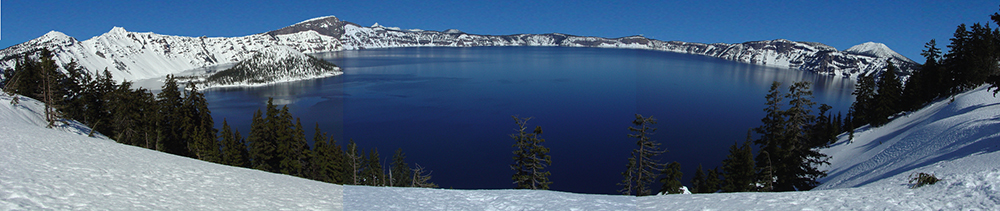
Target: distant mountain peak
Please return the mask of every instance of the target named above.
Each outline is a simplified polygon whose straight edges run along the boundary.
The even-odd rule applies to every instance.
[[[343,26],[346,25],[358,25],[356,24],[340,20],[334,16],[324,16],[306,20],[290,26],[284,27],[280,29],[265,33],[272,36],[298,33],[305,31],[315,31],[323,35],[339,38],[344,33]]]
[[[886,57],[915,63],[915,62],[899,54],[891,49],[886,45],[882,43],[868,42],[867,42],[854,46],[844,51],[851,53],[876,57]]]
[[[313,18],[294,24],[293,25],[303,24],[306,23],[318,21],[324,21],[339,22],[339,19],[336,17],[332,15],[328,15],[330,16],[324,16]]]
[[[457,29],[448,29],[444,31],[443,32],[443,33],[450,34],[459,34],[466,33]]]
[[[53,30],[47,33],[40,37],[35,39],[36,40],[40,42],[52,42],[50,41],[63,42],[69,41],[71,42],[75,41],[75,39],[61,32]]]
[[[69,36],[61,32],[53,30],[47,33],[40,37],[51,38],[60,38],[69,37]]]
[[[116,26],[115,26],[107,33],[112,34],[124,34],[128,33],[128,31],[122,27]]]

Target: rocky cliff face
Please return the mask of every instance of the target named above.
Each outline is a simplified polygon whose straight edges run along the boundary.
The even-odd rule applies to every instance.
[[[365,27],[329,16],[312,19],[273,31],[241,37],[190,37],[163,35],[147,32],[130,32],[117,26],[107,33],[82,41],[54,31],[30,41],[0,50],[0,68],[13,68],[17,55],[32,54],[43,48],[51,49],[58,64],[76,61],[83,67],[91,71],[101,71],[107,68],[117,80],[133,80],[155,78],[196,68],[244,61],[257,53],[276,46],[286,46],[295,51],[306,54],[333,51],[375,48],[437,46],[456,47],[489,46],[546,46],[624,48],[653,50],[702,55],[746,63],[793,69],[854,78],[860,74],[877,73],[884,70],[888,59],[898,66],[904,75],[917,68],[918,64],[896,53],[884,45],[876,43],[866,43],[844,51],[819,43],[790,41],[781,39],[730,44],[718,43],[710,44],[655,40],[639,36],[615,38],[588,37],[555,33],[549,34],[480,35],[465,33],[454,29],[443,31],[407,30],[377,25]]]

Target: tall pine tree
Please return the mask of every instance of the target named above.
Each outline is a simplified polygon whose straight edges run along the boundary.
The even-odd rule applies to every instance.
[[[392,161],[390,173],[391,176],[389,181],[391,186],[400,187],[406,187],[412,185],[412,179],[411,175],[412,171],[408,165],[405,161],[406,155],[403,153],[401,148],[396,150],[393,156]]]
[[[657,174],[664,170],[665,164],[659,162],[656,157],[666,151],[659,148],[661,144],[652,140],[650,136],[657,130],[652,125],[657,123],[654,117],[644,117],[640,114],[636,114],[635,119],[629,129],[630,133],[628,137],[637,139],[636,144],[638,148],[633,150],[626,169],[623,180],[619,185],[623,186],[622,193],[626,195],[630,195],[641,196],[650,195],[651,191],[650,186],[658,176]]]
[[[177,155],[188,156],[188,152],[185,140],[182,137],[183,131],[182,127],[184,116],[181,112],[182,102],[181,93],[175,79],[172,75],[168,75],[160,93],[157,96],[157,102],[159,109],[158,121],[157,128],[159,129],[156,147],[157,150]]]
[[[766,101],[764,110],[766,114],[764,118],[761,119],[762,125],[753,130],[761,136],[753,142],[761,148],[756,157],[757,171],[759,172],[758,179],[765,186],[764,189],[768,191],[773,190],[773,184],[776,169],[782,168],[781,163],[776,163],[779,159],[778,155],[786,154],[787,150],[780,147],[782,140],[781,134],[785,133],[786,120],[781,108],[783,98],[779,89],[781,85],[779,82],[773,82],[768,93],[765,97]]]
[[[751,140],[746,140],[741,147],[736,141],[729,149],[729,154],[723,162],[722,170],[723,181],[722,190],[726,192],[741,192],[752,191],[756,189],[756,172],[754,166],[756,165],[753,159],[753,154],[751,146],[750,148]]]
[[[898,79],[895,66],[891,62],[890,60],[887,60],[887,69],[883,74],[877,84],[877,93],[875,96],[874,113],[869,120],[874,126],[879,126],[888,123],[890,117],[902,110],[899,105],[902,97],[902,85]]]
[[[511,176],[516,189],[548,189],[548,185],[552,183],[548,178],[551,173],[545,170],[551,163],[551,156],[548,155],[549,149],[540,144],[546,140],[540,138],[542,131],[540,126],[536,127],[534,131],[530,133],[526,132],[527,128],[526,122],[532,118],[519,118],[516,116],[512,116],[517,126],[517,133],[508,135],[515,141],[513,155],[514,164],[509,165],[515,173]]]

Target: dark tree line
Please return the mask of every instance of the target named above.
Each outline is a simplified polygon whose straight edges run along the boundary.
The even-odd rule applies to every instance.
[[[846,116],[827,113],[832,107],[820,104],[818,117],[812,114],[811,94],[808,83],[796,83],[789,87],[789,92],[783,95],[778,90],[779,84],[775,83],[766,97],[767,101],[762,125],[752,130],[759,135],[753,142],[759,149],[755,157],[749,141],[741,145],[737,143],[730,147],[730,155],[723,161],[722,170],[709,169],[707,176],[700,165],[695,175],[693,192],[704,193],[708,192],[775,191],[808,190],[819,184],[815,181],[826,173],[819,171],[814,166],[826,164],[826,156],[816,151],[837,140],[837,136],[845,131],[852,140],[854,128],[867,124],[878,127],[887,123],[900,112],[918,110],[931,102],[988,84],[995,94],[1000,92],[1000,31],[986,24],[975,23],[971,27],[964,24],[959,25],[950,41],[948,53],[943,53],[937,46],[936,40],[929,40],[921,54],[926,60],[922,67],[911,73],[900,72],[889,60],[885,71],[858,76],[854,94],[856,99]],[[1000,26],[1000,12],[991,15],[992,22]],[[752,139],[749,133],[747,140]]]
[[[858,77],[857,90],[853,93],[857,99],[851,108],[851,119],[845,127],[850,129],[867,124],[878,126],[888,123],[895,114],[905,111],[914,111],[933,101],[967,91],[988,83],[995,94],[1000,92],[1000,66],[997,65],[1000,60],[1000,31],[987,24],[974,23],[970,27],[965,24],[958,25],[948,45],[949,51],[943,54],[933,39],[926,43],[921,55],[926,59],[920,69],[909,74],[909,79],[903,84],[900,79],[905,73],[898,72],[892,64],[876,79],[875,73]],[[1000,12],[990,16],[993,24],[1000,24]]]
[[[840,116],[826,113],[833,108],[824,104],[819,106],[818,115],[812,110],[816,103],[812,101],[812,93],[809,82],[798,82],[787,87],[787,92],[782,92],[780,83],[774,81],[765,97],[765,117],[761,119],[761,125],[748,131],[746,139],[742,144],[735,142],[729,149],[729,154],[723,161],[721,167],[705,170],[700,164],[691,182],[693,186],[690,190],[695,193],[766,191],[787,191],[810,190],[818,185],[817,179],[827,174],[817,169],[819,165],[829,164],[827,156],[817,151],[836,141],[836,136],[842,132]],[[668,176],[664,182],[665,188],[670,179],[680,179],[680,173],[675,176]],[[753,145],[759,150],[755,155]],[[671,183],[679,185],[679,180]]]
[[[116,84],[108,70],[91,75],[74,62],[63,65],[66,72],[58,70],[50,51],[44,50],[23,55],[14,69],[5,70],[0,85],[5,92],[42,100],[46,105],[46,116],[50,127],[70,119],[75,120],[92,128],[91,135],[102,134],[121,143],[222,164],[296,176],[326,182],[340,184],[408,187],[438,187],[430,181],[430,171],[419,165],[409,166],[401,149],[397,149],[389,165],[383,167],[377,149],[371,149],[365,156],[352,139],[345,150],[327,134],[320,131],[318,123],[313,138],[314,144],[310,148],[299,119],[293,118],[287,107],[277,108],[270,98],[264,111],[258,110],[254,114],[249,135],[245,138],[224,120],[221,131],[214,128],[214,122],[206,99],[193,83],[187,83],[186,88],[181,89],[176,77],[168,75],[160,93],[155,95],[147,89],[132,87],[132,83],[127,81]]]

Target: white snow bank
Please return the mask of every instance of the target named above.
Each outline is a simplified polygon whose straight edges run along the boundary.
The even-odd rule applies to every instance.
[[[46,209],[65,210],[90,209],[103,210],[111,209],[122,210],[334,210],[343,209],[342,196],[343,186],[324,183],[295,177],[221,165],[120,144],[108,139],[90,138],[80,132],[90,132],[84,127],[67,127],[56,130],[45,128],[42,104],[29,98],[21,98],[18,107],[10,104],[11,97],[0,93],[0,184],[0,210],[37,210]]]
[[[358,186],[345,186],[345,210],[611,210],[634,209],[636,197],[587,194],[580,194],[542,190],[456,190],[417,188],[380,187]]]

